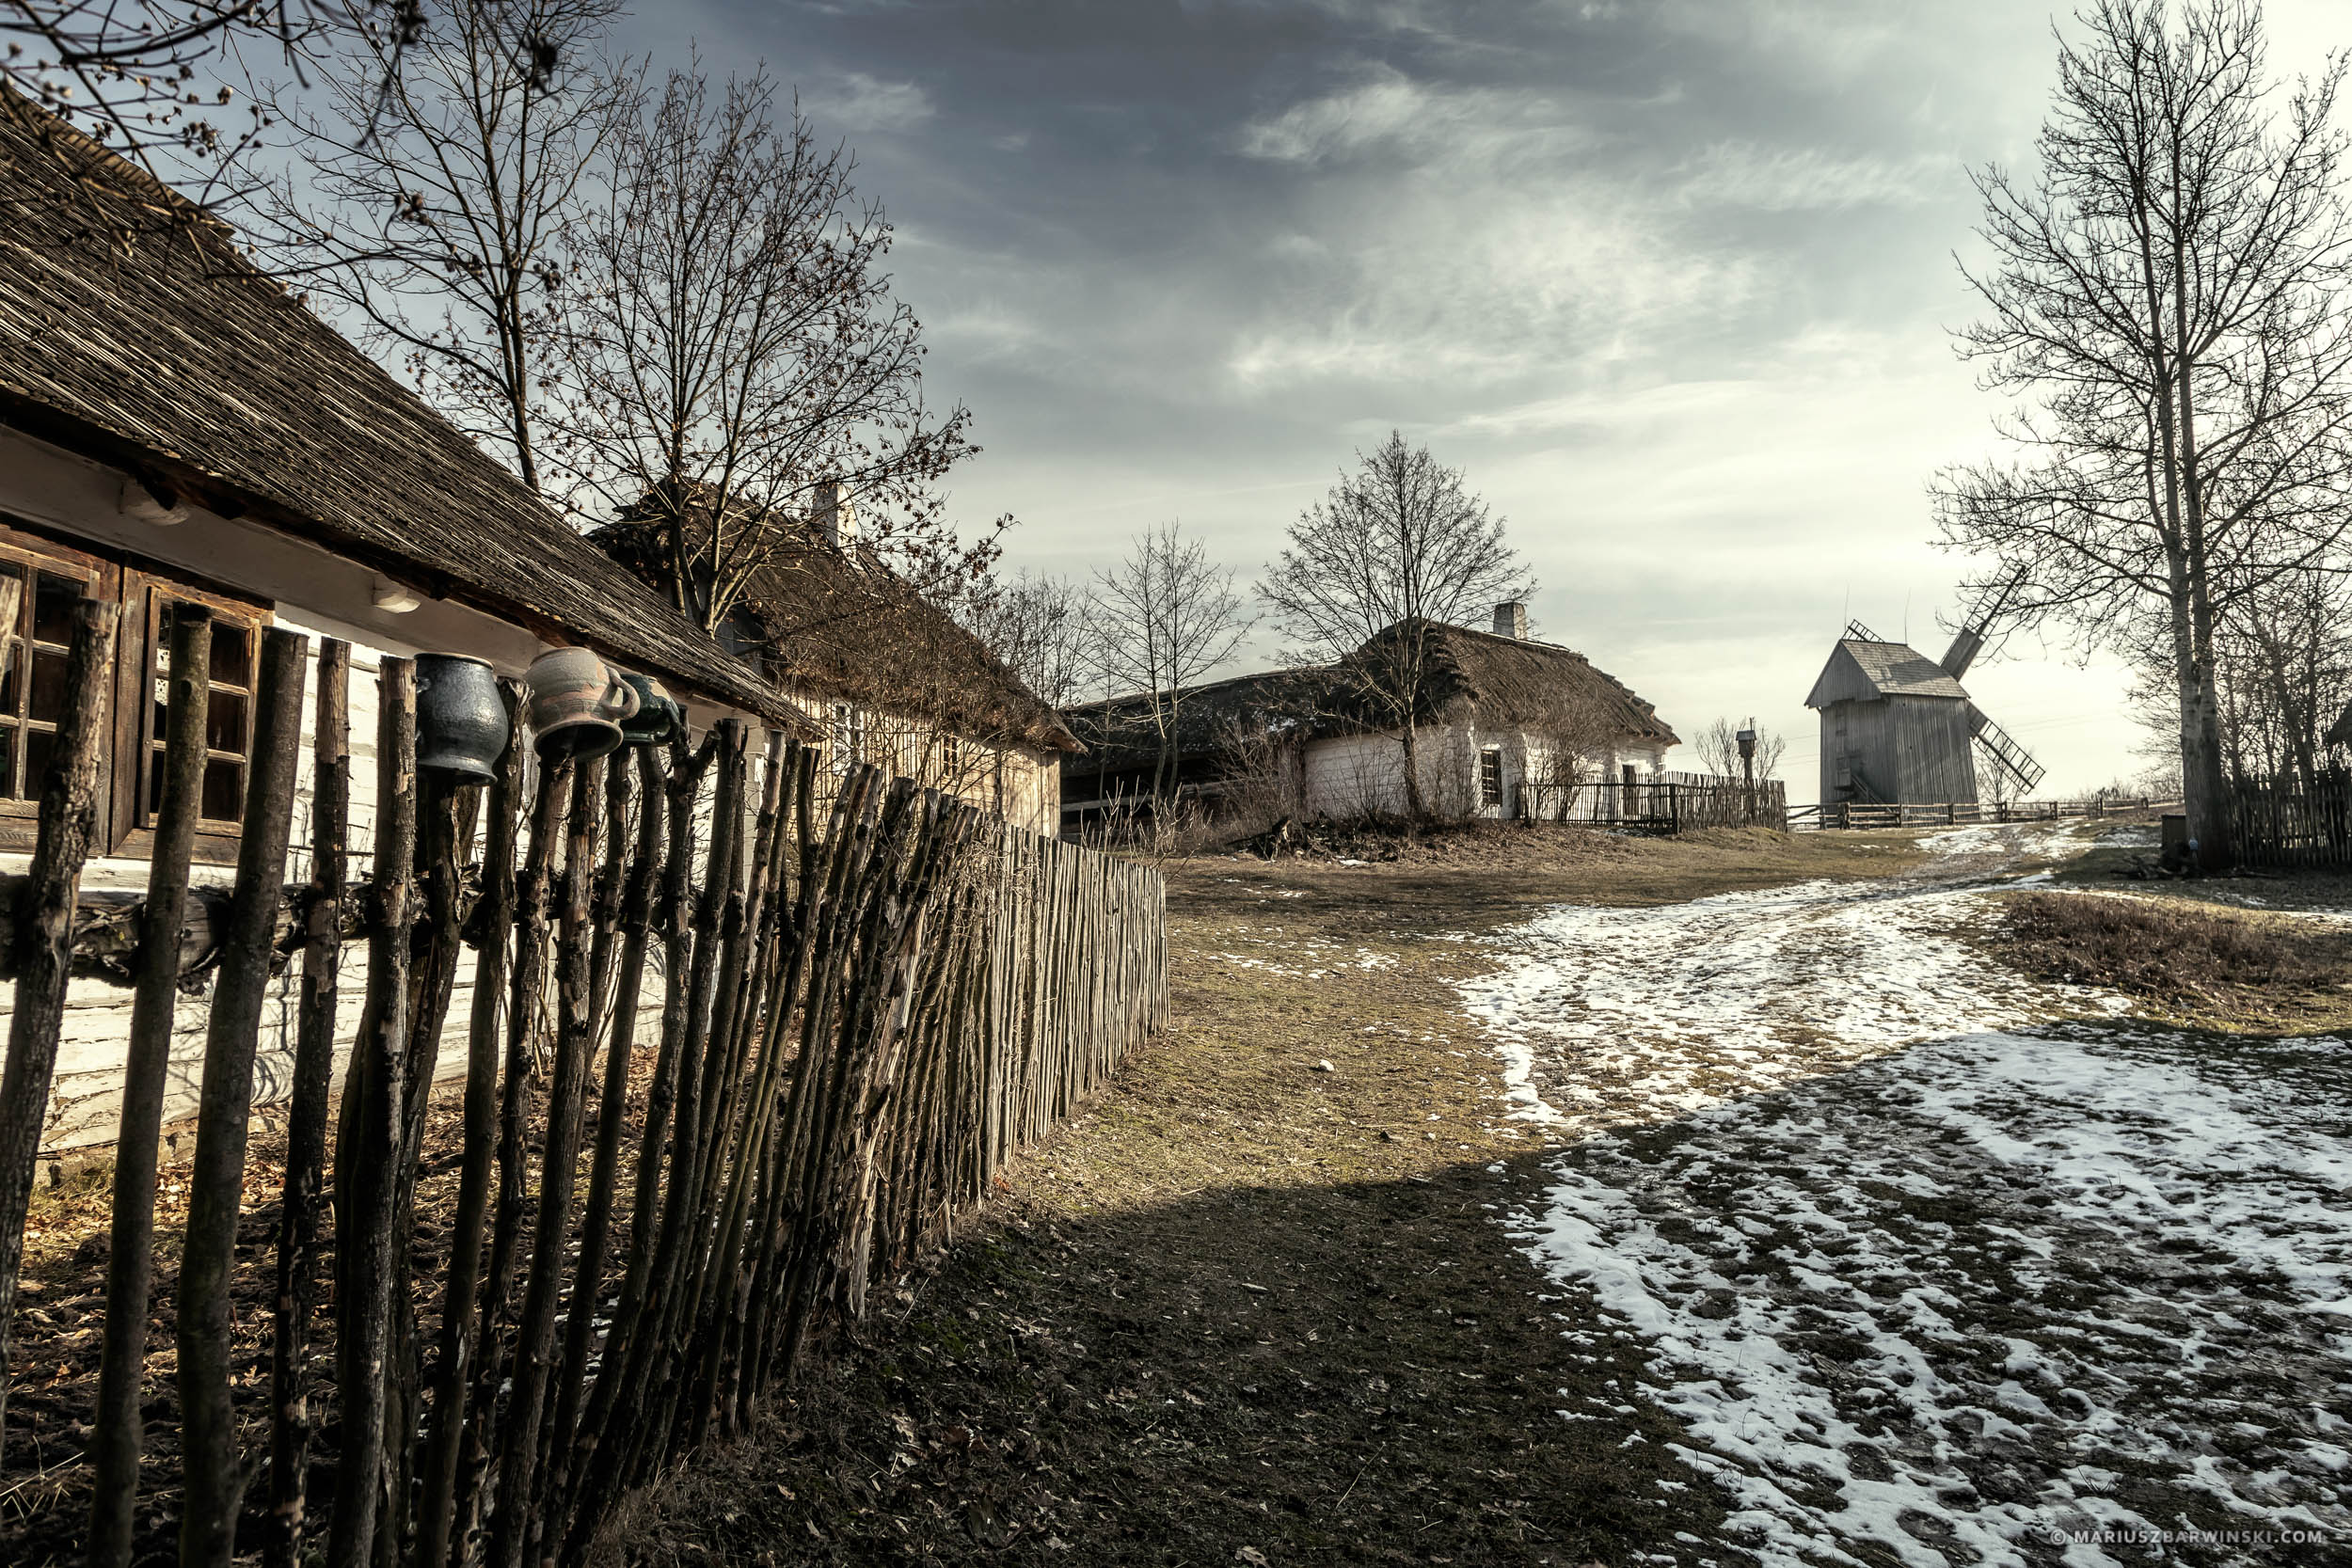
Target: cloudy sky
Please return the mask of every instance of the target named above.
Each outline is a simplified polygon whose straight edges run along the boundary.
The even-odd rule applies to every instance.
[[[1535,634],[1578,647],[1650,700],[1687,736],[1714,717],[1750,714],[1788,734],[1792,799],[1814,798],[1815,724],[1801,701],[1848,616],[1937,654],[1960,562],[1932,548],[1924,483],[1938,466],[1984,451],[1994,408],[1945,335],[1973,313],[1955,259],[1971,248],[1970,166],[2026,158],[2053,75],[2049,6],[2003,0],[1601,0],[1503,4],[1407,0],[690,0],[640,10],[631,41],[669,61],[698,39],[706,62],[767,60],[822,130],[847,137],[898,227],[897,287],[928,323],[933,397],[969,404],[985,454],[955,476],[956,509],[971,522],[1012,512],[1011,562],[1081,577],[1150,524],[1176,517],[1249,581],[1340,466],[1395,428],[1466,471],[1534,565]],[[2044,793],[2084,790],[2137,769],[2120,672],[2058,648],[2021,647],[1969,680],[1985,707],[2051,765]],[[2272,3],[2273,68],[2307,71],[2352,28],[2352,6]]]

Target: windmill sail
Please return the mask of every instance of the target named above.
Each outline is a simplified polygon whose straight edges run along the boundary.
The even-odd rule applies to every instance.
[[[1940,667],[1955,680],[1963,679],[1984,641],[1983,632],[1974,626],[1963,626],[1956,636],[1940,662]]]
[[[1993,721],[1972,702],[1967,705],[1966,714],[1972,737],[1986,759],[2017,782],[2019,795],[2029,794],[2044,776],[2045,768],[2012,737]]]

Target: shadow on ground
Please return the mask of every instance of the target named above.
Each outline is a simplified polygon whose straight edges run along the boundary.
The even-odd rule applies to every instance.
[[[1532,1196],[1535,1156],[1508,1164],[1454,1166],[1394,1182],[1204,1192],[1169,1206],[1075,1222],[1012,1211],[884,1310],[870,1338],[771,1415],[766,1430],[699,1465],[607,1544],[613,1561],[662,1565],[707,1561],[865,1563],[1526,1563],[1696,1560],[1674,1532],[1711,1533],[1721,1511],[1667,1449],[1678,1430],[1631,1396],[1640,1358],[1629,1338],[1598,1354],[1570,1351],[1562,1329],[1592,1324],[1586,1307],[1549,1290],[1495,1219],[1508,1198]],[[1563,1417],[1601,1394],[1614,1413],[1606,1423]]]

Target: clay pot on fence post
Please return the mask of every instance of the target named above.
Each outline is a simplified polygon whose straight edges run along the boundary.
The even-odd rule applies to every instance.
[[[539,756],[549,762],[602,756],[622,744],[621,723],[638,714],[638,692],[589,649],[563,647],[538,657],[525,674],[529,717]]]
[[[684,710],[657,678],[642,674],[625,673],[619,678],[635,692],[638,702],[636,715],[621,723],[623,744],[632,747],[662,744],[684,732]]]
[[[510,721],[492,667],[484,659],[454,654],[422,654],[415,660],[418,717],[418,767],[448,771],[469,780],[490,780],[496,776],[496,765],[506,750]]]

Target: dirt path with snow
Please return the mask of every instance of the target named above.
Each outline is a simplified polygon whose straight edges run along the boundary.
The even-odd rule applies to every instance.
[[[1459,988],[1499,1053],[1512,1115],[1553,1142],[1547,1193],[1518,1219],[1530,1256],[1601,1315],[1570,1340],[1649,1354],[1639,1390],[1687,1429],[1676,1451],[1730,1499],[1720,1534],[1682,1544],[1676,1561],[1737,1544],[1772,1564],[2324,1563],[2352,1558],[2352,1047],[2340,1038],[2223,1039],[2132,1022],[2118,999],[2022,979],[1962,939],[1988,911],[1986,891],[2074,847],[2051,830],[1978,829],[1937,836],[1927,866],[1881,882],[1802,884],[1645,909],[1563,906],[1489,941],[1500,965]],[[1567,1424],[1609,1426],[1612,1397],[1583,1393],[1559,1414]]]

